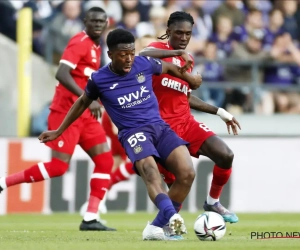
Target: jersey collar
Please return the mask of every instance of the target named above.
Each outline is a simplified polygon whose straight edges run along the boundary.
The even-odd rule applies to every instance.
[[[100,49],[100,45],[96,45],[93,40],[89,37],[85,30],[81,31],[87,36],[88,36],[89,39],[94,43],[93,46],[94,48],[99,49]]]

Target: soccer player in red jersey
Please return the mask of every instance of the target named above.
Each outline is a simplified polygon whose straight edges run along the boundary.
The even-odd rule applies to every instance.
[[[107,136],[110,138],[111,142],[111,149],[114,160],[114,165],[112,170],[111,177],[110,187],[116,183],[121,182],[119,181],[127,180],[131,175],[135,173],[133,169],[133,165],[129,159],[128,158],[124,149],[119,141],[118,136],[118,130],[114,123],[111,120],[109,116],[105,110],[102,115],[102,125],[105,131]]]
[[[234,155],[230,148],[203,123],[195,120],[190,111],[190,108],[200,111],[212,114],[219,115],[226,123],[229,134],[231,128],[235,136],[237,133],[237,127],[241,127],[232,115],[223,109],[208,104],[190,94],[191,90],[186,82],[170,75],[164,74],[165,75],[153,76],[153,88],[159,103],[160,113],[162,117],[179,136],[190,143],[189,149],[190,155],[198,158],[201,155],[206,156],[215,162],[213,173],[213,177],[209,193],[203,207],[205,211],[213,211],[222,215],[225,221],[233,223],[238,222],[238,217],[221,205],[219,200],[223,186],[226,184],[231,174]],[[171,14],[168,20],[166,34],[158,39],[168,39],[168,42],[156,42],[152,43],[145,49],[140,52],[140,55],[160,58],[167,62],[171,62],[191,72],[193,65],[193,60],[185,50],[191,37],[194,21],[191,15],[187,13],[178,11]],[[165,176],[165,181],[170,187],[175,179],[174,175],[167,171],[167,166],[164,168],[160,167],[160,172]],[[180,209],[182,202],[173,202],[175,208]]]
[[[76,122],[71,125],[65,132],[55,140],[45,144],[52,149],[52,157],[50,162],[41,162],[21,172],[13,174],[9,176],[0,178],[0,191],[16,184],[36,182],[63,175],[67,170],[76,145],[79,144],[82,148],[91,158],[95,164],[94,172],[91,177],[90,186],[91,190],[87,210],[79,229],[83,231],[89,230],[94,231],[115,231],[115,229],[106,227],[97,221],[98,215],[98,207],[108,188],[110,181],[110,175],[113,164],[113,159],[112,154],[106,140],[106,135],[101,125],[97,120],[100,116],[100,103],[94,100],[89,107]],[[57,129],[69,110],[73,104],[83,93],[88,79],[93,71],[97,71],[100,66],[101,49],[99,44],[101,35],[107,26],[107,16],[104,10],[97,7],[93,7],[87,11],[85,19],[85,30],[77,34],[71,38],[63,54],[56,74],[56,78],[59,82],[56,88],[55,94],[50,108],[51,112],[48,118],[48,129],[51,130]]]

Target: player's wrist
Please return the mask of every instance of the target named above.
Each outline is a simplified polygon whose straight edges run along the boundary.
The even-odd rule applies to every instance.
[[[218,110],[216,114],[219,116],[220,116],[221,119],[226,122],[231,121],[233,117],[233,115],[232,115],[224,109],[222,108],[218,108]]]

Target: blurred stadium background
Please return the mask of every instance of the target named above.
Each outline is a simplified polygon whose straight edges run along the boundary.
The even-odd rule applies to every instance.
[[[56,83],[54,76],[58,61],[70,37],[83,29],[83,12],[92,6],[103,7],[109,15],[110,25],[102,41],[103,54],[102,65],[109,63],[106,54],[105,37],[108,31],[116,27],[122,27],[131,31],[136,37],[137,52],[158,36],[164,34],[169,14],[177,10],[185,10],[193,15],[195,22],[192,39],[187,49],[195,58],[195,70],[201,73],[204,79],[202,87],[194,93],[207,102],[223,107],[236,116],[242,127],[239,137],[228,135],[224,122],[216,116],[193,112],[197,120],[204,122],[225,140],[235,153],[232,178],[224,190],[221,202],[237,213],[300,212],[299,186],[300,180],[300,44],[300,1],[292,0],[196,0],[177,1],[173,0],[122,0],[118,1],[102,0],[95,1],[29,0],[1,0],[0,6],[0,175],[6,175],[28,167],[34,163],[50,160],[50,150],[38,142],[36,136],[47,127],[48,105],[52,98]],[[93,165],[81,149],[77,148],[68,172],[61,178],[31,185],[26,184],[14,187],[0,195],[0,215],[18,213],[36,213],[49,214],[55,212],[65,212],[76,213],[87,199],[89,178]],[[132,214],[138,211],[154,212],[155,208],[148,198],[142,181],[134,175],[130,180],[116,185],[109,193],[107,199],[108,211],[125,211]],[[212,162],[204,157],[193,159],[198,173],[191,192],[184,206],[184,210],[195,212],[201,210],[211,178]]]

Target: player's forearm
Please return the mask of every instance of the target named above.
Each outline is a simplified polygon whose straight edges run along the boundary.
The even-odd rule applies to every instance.
[[[84,92],[76,83],[71,75],[68,71],[64,70],[60,70],[60,68],[59,68],[56,75],[56,79],[67,89],[74,94],[78,96],[81,96]]]
[[[218,111],[218,107],[211,105],[203,101],[197,97],[193,95],[191,95],[189,99],[189,104],[191,109],[192,109],[206,113],[212,114],[216,115]]]
[[[75,103],[74,103],[69,111],[61,124],[57,130],[60,133],[58,134],[62,134],[74,121],[78,119],[81,115],[89,106],[92,102],[94,100],[89,99],[84,93],[83,95],[79,97]]]
[[[139,55],[142,56],[147,56],[157,58],[165,58],[177,56],[181,56],[184,52],[184,50],[168,50],[152,48],[144,48],[144,49],[140,51]]]
[[[190,88],[194,90],[195,89],[199,88],[201,84],[201,81],[197,81],[195,77],[191,74],[186,72],[184,73],[182,73],[179,71],[180,69],[181,68],[173,64],[169,63],[165,63],[166,65],[167,66],[163,68],[163,72],[161,73],[166,73],[170,75],[174,76],[183,80],[187,82],[188,83]]]

